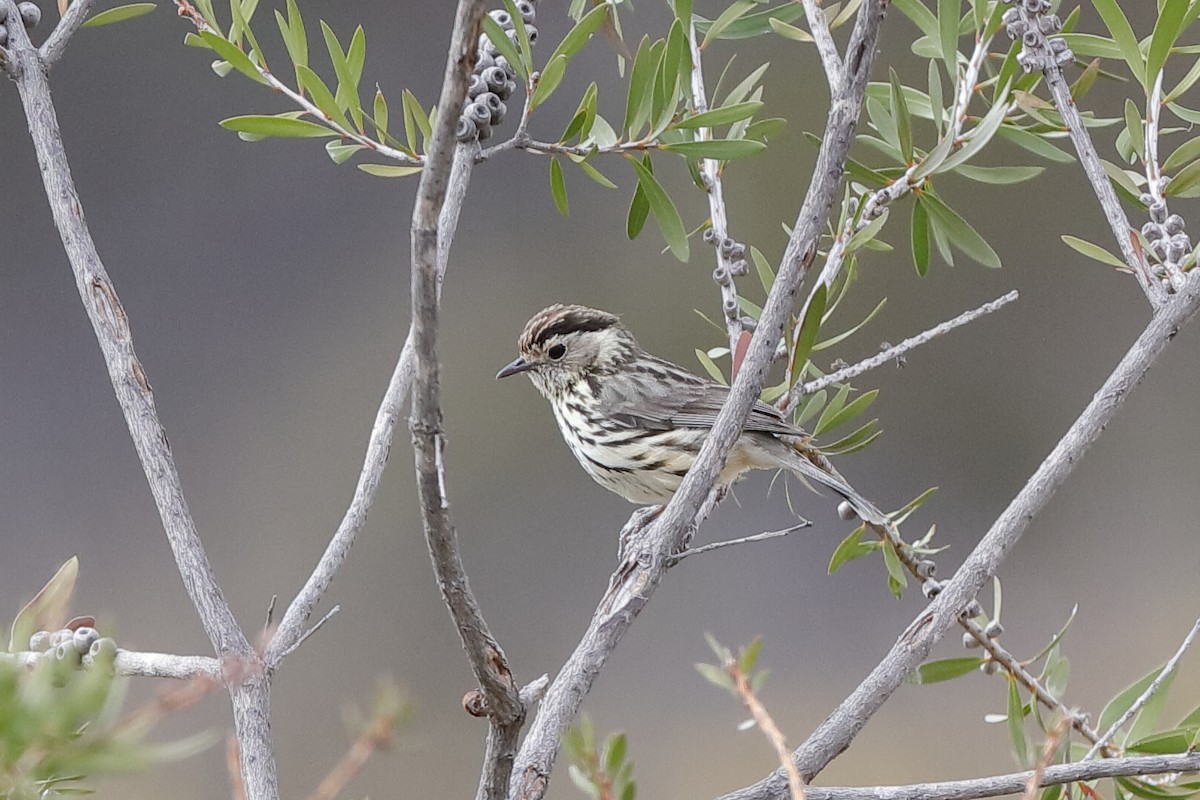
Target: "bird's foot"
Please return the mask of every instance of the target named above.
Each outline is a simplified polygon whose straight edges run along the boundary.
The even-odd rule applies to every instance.
[[[624,563],[630,556],[635,555],[636,549],[635,545],[640,541],[646,529],[661,513],[666,505],[653,505],[636,509],[630,519],[623,528],[619,536],[618,549],[618,563]]]

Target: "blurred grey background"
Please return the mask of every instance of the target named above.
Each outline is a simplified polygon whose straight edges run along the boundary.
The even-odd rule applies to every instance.
[[[328,161],[318,140],[246,144],[215,124],[229,115],[289,110],[279,98],[237,75],[217,79],[208,54],[181,46],[187,28],[166,1],[152,17],[80,33],[52,77],[64,135],[92,231],[123,300],[209,556],[243,626],[257,630],[272,594],[289,601],[314,564],[348,503],[373,417],[408,324],[407,227],[416,180],[382,180]],[[562,444],[548,408],[525,381],[494,382],[529,314],[554,300],[583,302],[619,312],[647,348],[695,369],[694,348],[719,345],[719,336],[691,310],[719,311],[707,250],[696,244],[689,265],[665,255],[653,222],[635,243],[623,235],[632,171],[614,160],[599,163],[621,188],[606,192],[567,166],[572,216],[560,220],[548,195],[546,159],[515,152],[476,170],[446,279],[443,347],[450,495],[466,564],[479,599],[522,682],[558,669],[604,590],[628,504],[591,483]],[[854,323],[885,295],[889,305],[861,336],[821,357],[853,360],[1016,287],[1021,302],[912,353],[905,369],[881,368],[857,384],[883,389],[874,409],[887,433],[872,449],[839,462],[858,487],[892,509],[934,484],[942,489],[908,526],[912,535],[937,522],[944,575],[960,562],[1098,387],[1149,316],[1135,282],[1072,253],[1058,239],[1065,232],[1110,245],[1093,196],[1074,166],[1051,165],[1040,181],[1004,189],[939,178],[939,190],[996,246],[1005,268],[936,265],[922,281],[910,267],[906,205],[883,233],[896,252],[870,255],[835,330]],[[103,615],[125,648],[203,654],[208,645],[184,593],[46,206],[15,91],[6,81],[0,90],[0,618],[8,619],[68,556],[82,559],[76,610]],[[793,495],[817,524],[808,532],[690,560],[674,570],[584,703],[600,731],[627,730],[642,798],[707,797],[758,779],[775,761],[758,732],[737,733],[741,707],[697,676],[692,663],[710,658],[704,631],[733,646],[764,635],[765,703],[796,744],[856,685],[925,602],[915,590],[891,599],[879,559],[857,561],[830,578],[824,568],[848,526],[832,515],[833,502],[801,491]],[[1196,412],[1200,327],[1186,329],[1004,566],[1006,645],[1032,656],[1080,603],[1065,649],[1074,669],[1066,701],[1097,714],[1104,701],[1172,653],[1200,608]],[[343,611],[287,661],[274,682],[273,718],[284,797],[305,796],[348,745],[339,709],[369,699],[377,675],[392,674],[407,687],[416,710],[391,752],[372,759],[347,797],[465,797],[474,792],[485,727],[459,708],[471,676],[431,575],[417,517],[407,436],[401,431],[371,520],[325,600]],[[982,719],[1004,707],[1005,681],[976,674],[938,687],[903,686],[821,783],[888,783],[971,776],[1012,769],[1005,730]],[[805,188],[813,155],[800,132],[820,129],[828,93],[812,49],[770,37],[746,43],[731,72],[741,77],[769,58],[765,112],[792,120],[769,152],[728,169],[731,231],[777,259]],[[346,40],[360,21],[369,39],[364,88],[380,82],[398,114],[402,86],[431,105],[441,73],[452,3],[303,1],[315,53],[321,16]],[[101,797],[225,797],[228,783],[221,749],[101,785]],[[589,79],[600,82],[602,112],[619,118],[624,101],[611,52],[595,41],[572,66],[563,89],[531,123],[536,136],[556,137]],[[700,539],[728,538],[791,524],[784,496],[762,476],[745,482]],[[894,11],[878,68],[924,84],[925,64],[907,51],[916,29]],[[161,727],[161,738],[229,727],[228,700],[220,692]],[[678,162],[659,161],[691,228],[708,214]],[[1175,686],[1168,723],[1200,703],[1200,655],[1191,656]],[[566,32],[565,4],[542,3],[538,24],[548,41]],[[629,30],[663,30],[659,4],[638,3]],[[264,1],[256,27],[286,75],[273,20]],[[1094,103],[1119,115],[1122,87],[1103,86]],[[1021,163],[1025,154],[1001,144],[985,163]],[[709,58],[710,83],[735,46],[723,43]],[[560,771],[553,797],[581,796]],[[1115,129],[1096,134],[1108,158]],[[962,654],[955,634],[938,655]],[[1195,202],[1174,207],[1197,224]],[[753,277],[742,290],[761,301]]]

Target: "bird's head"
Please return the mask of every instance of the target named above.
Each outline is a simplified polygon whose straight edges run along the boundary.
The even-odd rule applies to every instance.
[[[498,379],[525,372],[542,394],[549,397],[590,376],[609,374],[634,357],[637,347],[636,341],[614,314],[579,305],[552,305],[535,314],[527,323],[518,340],[519,356],[496,374]]]

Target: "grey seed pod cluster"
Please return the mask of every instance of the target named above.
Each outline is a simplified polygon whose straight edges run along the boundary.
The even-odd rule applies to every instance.
[[[34,3],[27,0],[18,4],[18,11],[20,15],[22,23],[26,29],[31,29],[35,27],[40,23],[42,15],[41,8]]]
[[[468,89],[469,102],[464,109],[456,127],[456,140],[461,143],[491,138],[493,127],[502,124],[507,113],[506,101],[517,91],[516,71],[499,50],[486,32],[478,38],[476,64]],[[496,22],[512,44],[519,46],[515,18],[505,9],[495,9],[488,12],[490,18]],[[535,4],[530,0],[521,0],[515,6],[524,24],[529,43],[535,44],[538,33],[533,24],[536,17]]]

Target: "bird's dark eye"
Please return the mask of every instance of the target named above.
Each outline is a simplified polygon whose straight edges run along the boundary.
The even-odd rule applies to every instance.
[[[552,346],[547,353],[550,359],[555,360],[559,360],[566,354],[566,346],[560,343]]]

